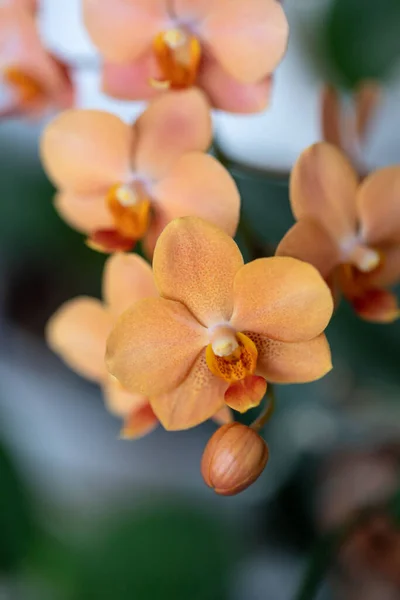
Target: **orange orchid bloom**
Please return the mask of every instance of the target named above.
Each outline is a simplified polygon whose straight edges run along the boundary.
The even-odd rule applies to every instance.
[[[214,107],[233,112],[256,112],[264,109],[269,99],[271,87],[271,75],[281,60],[286,50],[288,35],[288,24],[280,2],[276,0],[101,0],[84,0],[84,19],[92,39],[105,58],[103,77],[103,87],[107,94],[125,99],[147,99],[166,89],[181,89],[196,85],[204,89]]]
[[[79,297],[65,303],[52,317],[48,323],[46,333],[48,344],[71,368],[84,377],[100,385],[103,389],[106,405],[110,412],[124,420],[121,436],[129,439],[141,437],[154,429],[159,424],[146,396],[126,391],[115,378],[107,373],[104,361],[107,337],[119,315],[133,303],[147,297],[158,296],[150,267],[139,255],[119,253],[109,258],[106,263],[103,278],[103,303],[96,299],[87,297]],[[215,420],[220,424],[229,423],[232,419],[229,409],[215,415]]]
[[[66,66],[44,49],[38,35],[32,3],[13,2],[0,5],[0,117],[6,117],[24,115],[39,116],[48,108],[66,109],[73,104],[73,88]]]
[[[301,154],[292,172],[290,188],[290,197],[293,213],[298,222],[286,234],[277,249],[277,256],[292,256],[309,262],[315,266],[329,283],[335,296],[338,288],[352,304],[356,312],[364,319],[375,322],[391,322],[399,317],[399,311],[396,297],[386,289],[400,280],[400,166],[394,166],[381,169],[369,175],[361,182],[355,170],[344,154],[334,146],[323,142],[312,145]]]
[[[231,235],[235,233],[239,217],[240,198],[233,179],[217,160],[203,152],[211,143],[211,122],[208,104],[200,90],[172,92],[153,101],[132,127],[124,123],[116,116],[102,111],[74,110],[59,115],[45,130],[41,145],[43,162],[51,179],[61,189],[56,199],[56,207],[63,217],[74,227],[89,234],[89,246],[108,252],[131,249],[139,239],[143,239],[146,250],[151,255],[157,238],[166,224],[175,217],[193,214],[201,216],[219,225]]]
[[[156,245],[153,262],[153,274],[161,297],[145,299],[135,303],[120,317],[107,342],[106,362],[110,373],[130,392],[144,394],[149,398],[152,408],[164,427],[170,430],[186,429],[198,425],[226,405],[241,412],[258,405],[265,394],[267,382],[290,383],[312,381],[321,377],[331,369],[330,349],[323,332],[332,314],[333,304],[329,289],[315,268],[308,264],[291,258],[263,258],[244,265],[242,255],[232,238],[212,224],[195,217],[184,217],[173,221],[165,228]]]

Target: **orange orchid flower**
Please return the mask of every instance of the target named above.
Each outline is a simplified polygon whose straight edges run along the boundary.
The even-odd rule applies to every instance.
[[[39,116],[48,108],[64,109],[70,107],[73,102],[73,88],[66,66],[44,49],[38,35],[32,3],[14,2],[0,6],[0,117],[7,117],[23,115]]]
[[[311,146],[301,154],[292,172],[290,188],[290,197],[293,213],[298,222],[286,234],[277,249],[277,256],[293,256],[314,264],[330,285],[335,296],[339,289],[351,303],[358,314],[365,319],[374,322],[390,322],[398,318],[399,311],[396,297],[386,289],[400,280],[400,167],[396,166],[381,169],[369,175],[361,182],[355,170],[344,154],[333,145],[322,142]]]
[[[126,391],[115,378],[109,375],[105,367],[104,358],[107,338],[118,316],[133,303],[147,297],[158,296],[150,267],[139,255],[119,253],[109,258],[106,263],[103,278],[103,303],[96,299],[87,297],[79,297],[65,303],[52,317],[48,323],[46,333],[48,344],[71,368],[84,377],[102,386],[106,404],[110,412],[124,420],[121,436],[129,439],[141,437],[154,429],[159,424],[146,396]],[[228,409],[215,415],[216,422],[223,424],[233,420]]]
[[[288,35],[288,24],[280,2],[276,0],[101,0],[84,0],[84,18],[89,34],[106,59],[103,74],[103,87],[107,94],[125,99],[147,99],[166,89],[181,89],[196,85],[204,89],[214,107],[233,112],[256,112],[264,109],[269,99],[271,87],[271,75],[281,60],[286,50]]]
[[[288,383],[311,381],[321,377],[332,368],[329,347],[323,332],[332,314],[333,304],[329,289],[315,268],[308,264],[291,258],[263,258],[244,265],[242,255],[232,238],[212,224],[195,217],[184,217],[173,221],[165,228],[156,245],[153,262],[153,273],[160,297],[140,300],[122,314],[108,339],[106,361],[109,370],[130,392],[144,394],[149,398],[152,408],[164,427],[170,430],[186,429],[198,425],[226,405],[241,412],[258,405],[266,391],[266,381]]]
[[[151,256],[156,239],[166,224],[175,217],[193,214],[201,216],[219,225],[231,235],[235,233],[239,217],[240,198],[233,179],[217,160],[203,152],[211,143],[211,122],[208,104],[200,90],[188,90],[168,94],[154,100],[132,127],[124,123],[116,116],[102,111],[84,110],[72,110],[58,116],[45,130],[41,145],[43,161],[49,175],[61,191],[56,198],[56,207],[63,217],[74,227],[89,234],[89,246],[108,252],[131,249],[139,239],[143,239],[146,250]]]

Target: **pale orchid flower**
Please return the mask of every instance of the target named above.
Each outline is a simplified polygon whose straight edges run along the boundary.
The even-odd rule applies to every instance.
[[[203,88],[216,108],[234,112],[256,112],[264,109],[268,102],[271,89],[271,75],[281,60],[286,50],[288,35],[288,24],[281,4],[275,0],[84,0],[84,17],[87,28],[94,42],[105,58],[103,77],[103,89],[112,96],[127,99],[147,99],[165,89],[180,89],[196,85]]]
[[[362,318],[375,322],[390,322],[398,318],[399,310],[396,296],[385,288],[400,282],[400,166],[394,166],[381,169],[371,174],[361,181],[352,165],[344,154],[334,146],[323,142],[311,146],[302,153],[294,167],[291,178],[290,191],[292,210],[297,222],[284,237],[277,249],[277,256],[293,256],[312,263],[330,284],[334,295],[341,291]]]
[[[102,111],[84,110],[73,110],[58,116],[45,130],[41,145],[43,162],[48,174],[60,191],[56,199],[56,207],[63,217],[73,226],[89,235],[89,246],[108,252],[131,249],[138,240],[143,240],[147,252],[151,255],[156,239],[168,222],[175,217],[195,214],[203,217],[218,225],[231,235],[235,233],[239,217],[240,198],[233,179],[217,160],[203,153],[211,143],[211,122],[208,103],[198,89],[178,92],[172,92],[153,101],[132,127],[123,122],[116,116]]]
[[[21,2],[0,5],[0,117],[8,117],[25,115],[30,116],[40,116],[48,109],[65,109],[72,105],[74,96],[72,83],[66,65],[45,50],[38,35],[33,6],[26,5]]]

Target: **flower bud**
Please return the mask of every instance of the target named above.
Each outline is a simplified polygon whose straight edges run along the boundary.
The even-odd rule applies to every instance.
[[[214,434],[209,441],[204,451],[201,464],[201,470],[205,483],[218,494],[227,496],[236,494],[247,488],[260,476],[266,465],[269,457],[268,447],[265,442],[255,430],[236,421],[222,426]]]

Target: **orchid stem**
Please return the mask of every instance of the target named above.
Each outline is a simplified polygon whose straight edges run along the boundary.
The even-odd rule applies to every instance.
[[[267,395],[267,401],[266,405],[264,409],[261,413],[250,426],[253,430],[257,432],[261,430],[271,417],[275,409],[276,399],[274,389],[271,383],[268,388]]]

